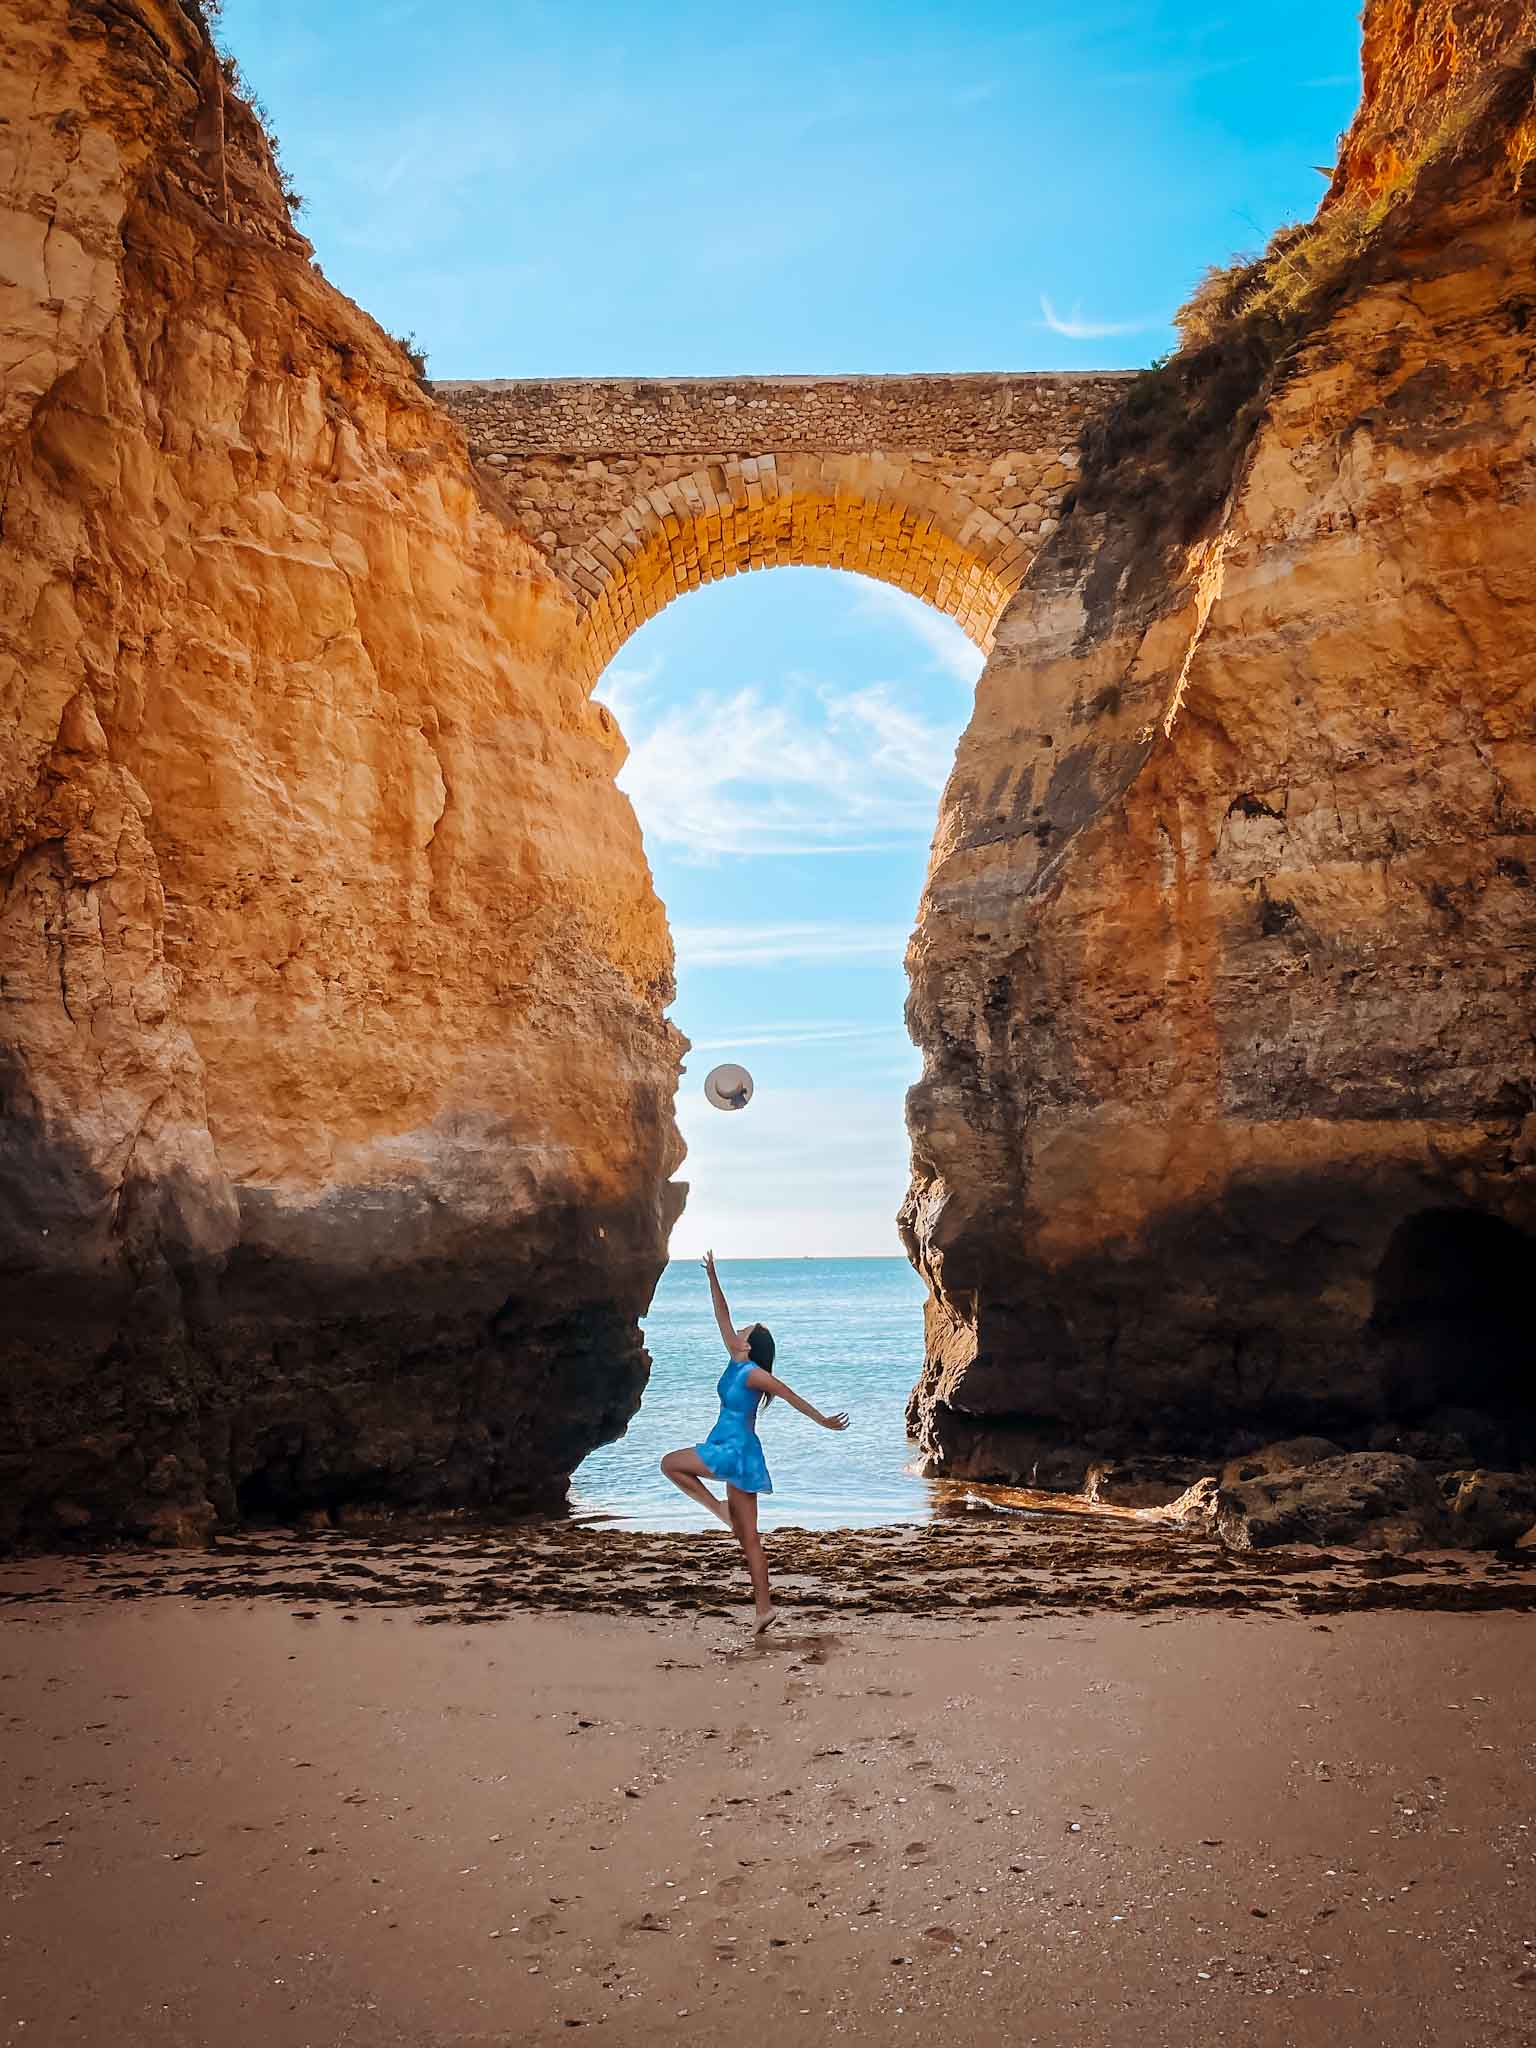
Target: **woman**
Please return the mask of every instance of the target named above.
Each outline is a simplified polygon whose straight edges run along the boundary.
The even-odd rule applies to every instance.
[[[702,1263],[709,1279],[715,1315],[730,1358],[716,1388],[721,1402],[719,1418],[707,1438],[697,1445],[672,1451],[661,1460],[661,1472],[733,1530],[744,1554],[751,1577],[755,1607],[755,1632],[760,1635],[775,1624],[777,1616],[771,1600],[766,1564],[757,1524],[757,1495],[774,1490],[755,1428],[758,1408],[778,1396],[823,1427],[840,1432],[848,1427],[848,1414],[824,1415],[770,1371],[776,1354],[773,1336],[761,1322],[735,1329],[716,1272],[713,1252],[705,1253]],[[726,1483],[725,1503],[703,1483],[709,1478]]]

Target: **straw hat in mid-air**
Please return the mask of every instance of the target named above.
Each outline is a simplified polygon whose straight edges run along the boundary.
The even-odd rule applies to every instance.
[[[728,1063],[716,1067],[707,1076],[704,1083],[704,1092],[708,1101],[716,1108],[726,1111],[736,1111],[745,1107],[752,1097],[754,1085],[748,1070],[738,1065]]]

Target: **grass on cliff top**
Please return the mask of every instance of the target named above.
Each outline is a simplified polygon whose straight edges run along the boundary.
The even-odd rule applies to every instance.
[[[1370,200],[1345,198],[1325,206],[1311,222],[1283,224],[1258,256],[1237,256],[1228,266],[1210,266],[1174,319],[1183,353],[1215,344],[1241,320],[1273,318],[1283,322],[1304,310],[1355,266],[1393,214],[1410,196],[1422,171],[1434,161],[1455,155],[1489,101],[1488,91],[1465,85],[1447,99],[1436,122],[1407,154],[1397,158],[1385,187]]]
[[[426,382],[428,363],[428,354],[412,330],[402,334],[390,333],[390,339],[408,359],[418,382]]]
[[[201,28],[217,57],[227,91],[247,109],[258,130],[269,155],[276,180],[291,221],[303,211],[307,202],[294,184],[282,160],[280,146],[270,112],[246,79],[235,56],[224,47],[220,32],[224,0],[186,0],[187,9]]]

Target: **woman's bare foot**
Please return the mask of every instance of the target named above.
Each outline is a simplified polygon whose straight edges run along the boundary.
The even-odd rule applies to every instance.
[[[771,1607],[757,1613],[754,1625],[754,1634],[760,1636],[776,1625],[779,1619],[777,1610]]]

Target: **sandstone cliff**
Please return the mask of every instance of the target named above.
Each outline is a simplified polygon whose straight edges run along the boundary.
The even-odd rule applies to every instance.
[[[180,1540],[238,1512],[363,1501],[517,1506],[558,1497],[571,1466],[632,1413],[647,1369],[636,1326],[662,1264],[679,1152],[670,1111],[682,1042],[663,1018],[672,954],[631,811],[612,786],[622,744],[572,664],[573,608],[560,583],[472,475],[459,432],[420,390],[398,348],[320,276],[293,228],[262,132],[224,80],[194,0],[3,0],[0,179],[0,1213],[0,1538],[119,1528]]]
[[[1270,261],[1222,278],[1200,345],[1140,380],[1117,415],[1085,440],[1081,489],[1004,619],[944,801],[910,966],[910,1020],[926,1062],[909,1104],[915,1172],[901,1227],[929,1287],[928,1360],[912,1406],[931,1470],[1075,1485],[1095,1452],[1237,1449],[1290,1429],[1502,1460],[1536,1452],[1536,1368],[1527,1295],[1536,1252],[1536,441],[1532,8],[1373,0],[1364,12],[1367,94],[1317,228],[1282,236]]]

